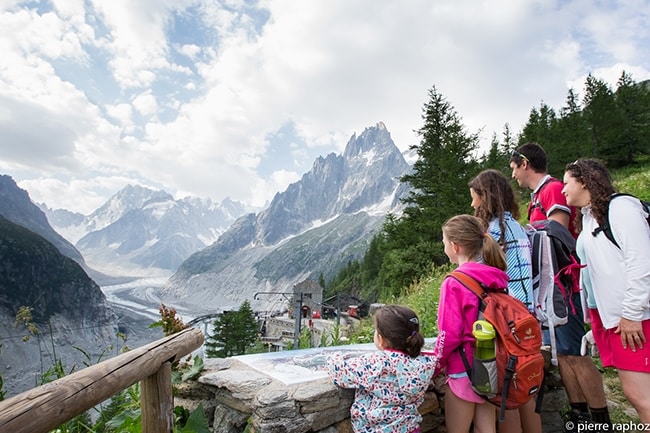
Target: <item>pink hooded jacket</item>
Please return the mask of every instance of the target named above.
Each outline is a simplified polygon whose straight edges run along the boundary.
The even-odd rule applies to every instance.
[[[441,285],[437,324],[438,328],[438,336],[434,353],[440,357],[439,369],[446,368],[446,374],[462,373],[466,371],[458,348],[462,345],[465,349],[467,359],[472,359],[475,339],[472,334],[472,324],[477,320],[479,312],[479,298],[471,291],[454,278],[446,278]],[[500,288],[507,287],[508,275],[503,271],[497,268],[476,262],[466,262],[458,267],[457,269],[489,287]],[[438,369],[435,374],[439,373]]]

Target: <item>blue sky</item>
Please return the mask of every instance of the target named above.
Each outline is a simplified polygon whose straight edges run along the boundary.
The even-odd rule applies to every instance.
[[[0,0],[0,173],[12,176],[35,201],[88,214],[128,183],[164,189],[178,197],[192,195],[220,201],[226,197],[259,206],[307,172],[317,156],[341,152],[351,135],[383,121],[400,150],[419,142],[413,131],[422,126],[421,111],[432,85],[450,101],[471,133],[480,130],[484,144],[507,123],[518,133],[532,109],[543,101],[555,108],[563,106],[569,87],[581,93],[588,72],[614,84],[624,69],[637,81],[650,79],[650,1],[575,1],[383,0],[240,1],[144,0],[72,0],[34,1]]]

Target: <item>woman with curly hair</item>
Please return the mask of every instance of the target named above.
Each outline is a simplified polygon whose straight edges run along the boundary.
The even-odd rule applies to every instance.
[[[650,331],[650,230],[646,220],[648,216],[637,199],[627,196],[621,196],[613,200],[611,195],[615,192],[608,170],[600,161],[593,159],[579,159],[565,167],[563,192],[569,205],[580,208],[582,217],[577,226],[580,232],[577,242],[577,251],[583,263],[587,265],[581,272],[581,286],[586,296],[594,339],[599,350],[603,366],[616,368],[626,397],[637,411],[642,422],[650,422],[650,353],[650,344],[646,344]],[[620,247],[611,242],[601,231],[608,217],[613,236]]]

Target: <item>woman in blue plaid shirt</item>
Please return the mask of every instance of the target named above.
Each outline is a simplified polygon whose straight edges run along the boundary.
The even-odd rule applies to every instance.
[[[474,215],[483,221],[489,234],[499,243],[505,252],[507,264],[506,272],[509,277],[508,288],[509,294],[523,302],[532,314],[535,309],[532,286],[532,261],[531,257],[532,249],[524,227],[517,221],[520,216],[519,209],[514,190],[508,178],[498,170],[489,169],[481,172],[469,182],[470,192],[472,200],[471,205],[474,209]],[[517,410],[509,410],[506,414],[506,419],[504,423],[499,423],[499,433],[519,432],[524,431],[528,433],[542,433],[541,419],[535,411],[535,399],[531,401]]]

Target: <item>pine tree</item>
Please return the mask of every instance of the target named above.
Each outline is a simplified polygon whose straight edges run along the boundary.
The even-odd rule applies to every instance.
[[[383,259],[383,255],[380,250],[383,239],[383,234],[378,234],[373,237],[361,263],[360,276],[362,290],[361,295],[362,298],[376,301],[376,281],[382,266]]]
[[[478,147],[478,135],[467,132],[459,117],[450,103],[433,87],[429,92],[429,101],[424,105],[423,114],[424,125],[417,132],[420,138],[420,144],[411,146],[418,156],[411,173],[403,176],[400,181],[410,184],[412,190],[404,200],[406,207],[403,215],[399,219],[389,216],[384,226],[386,241],[383,245],[383,261],[378,280],[384,284],[381,288],[383,295],[389,295],[408,285],[431,270],[432,264],[446,263],[441,241],[442,237],[441,230],[442,224],[453,215],[470,212],[467,181],[478,171],[479,166],[474,155]]]
[[[506,123],[502,134],[503,138],[503,142],[500,142],[495,133],[493,135],[488,153],[483,156],[481,163],[482,169],[493,169],[500,170],[509,177],[510,171],[509,162],[512,151],[516,148],[513,137],[511,133],[509,125]]]
[[[602,159],[608,162],[610,166],[616,167],[624,157],[625,150],[616,136],[622,131],[623,121],[622,114],[617,105],[614,94],[606,82],[589,74],[586,80],[584,102],[584,112],[590,134],[591,156]]]
[[[254,346],[258,337],[258,325],[255,316],[255,314],[248,300],[245,300],[241,305],[237,313],[236,331],[238,339],[235,345],[237,354],[245,354],[249,348]]]
[[[615,95],[616,99],[616,103],[623,115],[622,124],[622,129],[617,137],[620,141],[620,145],[624,153],[621,159],[621,164],[627,165],[633,162],[637,156],[650,154],[650,94],[646,86],[637,84],[630,75],[624,71],[618,81]]]
[[[616,92],[612,91],[606,82],[591,75],[585,79],[585,93],[581,107],[577,93],[571,88],[568,93],[565,106],[561,107],[559,118],[551,107],[543,103],[539,107],[531,110],[528,121],[519,137],[519,143],[536,142],[543,146],[548,156],[548,172],[557,177],[561,177],[566,164],[582,157],[595,157],[603,160],[612,168],[628,165],[634,162],[638,156],[650,154],[650,96],[647,86],[636,84],[628,73],[623,72],[619,80]]]
[[[548,153],[552,152],[554,145],[556,142],[553,132],[557,117],[555,111],[547,103],[541,102],[539,109],[533,107],[529,114],[529,118],[519,137],[519,144],[534,142],[540,144]]]
[[[212,335],[208,336],[205,343],[207,357],[217,357],[222,358],[245,354],[247,350],[255,345],[258,336],[257,323],[255,319],[255,315],[247,299],[241,305],[237,311],[224,311],[213,323]]]
[[[578,95],[573,89],[569,89],[565,105],[560,110],[560,116],[557,125],[557,146],[554,153],[549,156],[549,171],[559,178],[563,175],[566,164],[572,162],[581,157],[585,157],[590,155],[590,140],[588,124],[584,113],[581,107]]]

